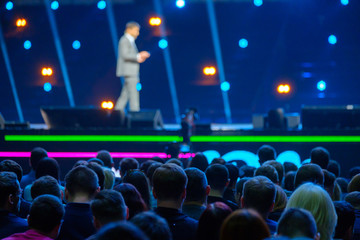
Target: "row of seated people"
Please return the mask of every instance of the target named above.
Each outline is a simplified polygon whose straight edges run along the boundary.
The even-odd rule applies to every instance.
[[[321,147],[314,148],[311,153],[311,163],[303,165],[299,168],[289,163],[282,164],[276,161],[276,151],[266,144],[260,148],[258,152],[260,167],[256,169],[245,165],[240,167],[227,163],[221,158],[213,160],[210,164],[202,153],[197,153],[184,170],[181,160],[176,159],[164,160],[157,158],[145,161],[140,166],[137,160],[130,158],[121,159],[119,169],[121,178],[115,178],[113,159],[108,151],[99,151],[97,157],[88,161],[78,161],[65,177],[64,187],[60,183],[60,167],[55,159],[48,158],[45,149],[35,148],[31,153],[30,161],[33,171],[22,177],[22,167],[13,160],[0,161],[0,238],[11,239],[165,239],[187,239],[212,240],[284,238],[329,239],[360,239],[360,175],[357,168],[352,169],[350,179],[340,178],[340,168],[338,163],[331,162],[329,152]]]

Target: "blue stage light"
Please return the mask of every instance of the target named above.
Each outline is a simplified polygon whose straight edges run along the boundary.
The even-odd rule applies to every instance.
[[[142,85],[139,81],[136,86],[137,91],[141,91],[142,87]]]
[[[334,35],[330,35],[328,38],[328,42],[333,45],[337,43],[337,37]]]
[[[221,83],[221,90],[225,92],[229,91],[230,87],[230,83],[226,81],[225,81]]]
[[[163,39],[161,39],[158,44],[161,49],[164,49],[168,47],[168,43],[167,40]]]
[[[326,82],[322,80],[318,82],[317,85],[317,89],[320,91],[324,91],[326,88]]]
[[[77,50],[81,47],[81,43],[77,40],[76,40],[72,43],[72,47],[76,50]]]
[[[13,3],[10,1],[9,0],[6,4],[6,9],[8,10],[12,10],[13,8]]]
[[[263,4],[263,0],[254,0],[254,5],[258,7],[262,6]]]
[[[24,47],[26,50],[30,49],[32,45],[31,42],[32,41],[26,40],[24,43]]]
[[[53,1],[51,4],[51,9],[56,10],[59,8],[59,4],[58,1]]]
[[[47,82],[46,82],[43,87],[44,91],[49,92],[52,90],[52,86],[51,83]]]
[[[248,40],[243,38],[244,39],[240,39],[239,41],[239,45],[241,48],[245,48],[248,47]]]
[[[97,3],[97,7],[101,10],[105,9],[106,7],[106,2],[103,0],[102,0]]]
[[[183,8],[185,5],[185,0],[177,0],[176,2],[176,6],[179,8]]]
[[[349,0],[341,0],[341,4],[346,6],[347,5],[349,4]]]
[[[308,72],[303,72],[302,75],[303,78],[311,78],[312,77],[312,73]]]

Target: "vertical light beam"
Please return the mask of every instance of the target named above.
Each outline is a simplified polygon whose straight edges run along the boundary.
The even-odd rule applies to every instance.
[[[112,4],[112,0],[106,0],[107,9],[106,7],[106,9],[108,21],[109,22],[110,32],[112,40],[115,56],[116,60],[117,59],[118,51],[117,52],[118,35],[116,25],[113,8]]]

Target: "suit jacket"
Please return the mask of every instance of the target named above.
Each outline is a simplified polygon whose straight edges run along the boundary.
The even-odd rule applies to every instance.
[[[139,72],[139,63],[137,62],[137,58],[138,50],[135,44],[131,44],[130,40],[124,35],[120,38],[120,39],[118,47],[118,55],[116,72],[116,76],[120,77],[125,76],[138,76]]]

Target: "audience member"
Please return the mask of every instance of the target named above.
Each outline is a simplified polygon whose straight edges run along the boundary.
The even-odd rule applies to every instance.
[[[14,172],[17,176],[18,181],[21,182],[23,174],[23,171],[21,166],[16,162],[12,160],[8,159],[0,162],[0,172],[4,172],[5,171],[10,172]]]
[[[191,167],[184,170],[187,176],[188,182],[186,188],[186,198],[183,204],[182,209],[183,213],[192,218],[198,220],[205,209],[207,204],[207,197],[210,191],[210,187],[208,184],[205,173],[198,169],[199,168]]]
[[[88,162],[90,163],[86,166],[95,172],[98,178],[98,184],[100,188],[100,190],[103,190],[104,188],[105,176],[104,171],[102,166],[96,162]]]
[[[313,164],[309,163],[311,164],[306,164],[300,167],[297,172],[295,176],[294,185],[295,183],[295,189],[299,187],[302,184],[307,182],[311,182],[318,185],[323,186],[324,182],[324,177],[322,169],[317,164]]]
[[[38,147],[32,149],[29,160],[29,165],[31,169],[29,173],[26,176],[25,174],[21,180],[20,185],[21,189],[23,189],[28,185],[32,183],[32,182],[36,180],[35,175],[35,171],[37,167],[38,162],[43,158],[46,157],[48,157],[46,150],[42,148]]]
[[[341,171],[340,172],[341,167],[340,169],[340,165],[337,161],[333,160],[330,160],[327,167],[327,170],[332,173],[336,176],[336,178],[340,177],[340,173]]]
[[[91,163],[95,163],[101,166],[102,168],[104,165],[103,161],[97,158],[90,158],[90,159],[86,161],[90,164]]]
[[[152,181],[152,177],[156,169],[162,165],[162,163],[158,162],[154,163],[148,168],[148,169],[146,174],[149,181],[150,189],[152,189],[153,185]],[[153,191],[150,190],[150,201],[151,209],[153,209],[157,207],[157,201],[154,197],[153,195]]]
[[[209,165],[208,161],[206,157],[203,153],[199,152],[195,154],[195,155],[191,160],[188,165],[188,167],[194,167],[199,169],[204,172]]]
[[[31,189],[31,196],[33,200],[39,196],[47,194],[55,196],[61,200],[62,200],[63,196],[63,194],[60,188],[58,181],[54,178],[50,176],[44,176],[39,178],[34,182],[33,183]]]
[[[137,160],[133,158],[123,158],[120,162],[120,163],[119,169],[121,177],[124,177],[127,172],[127,171],[137,169],[139,168],[139,164]]]
[[[289,172],[285,174],[285,177],[283,183],[283,189],[287,195],[289,197],[291,194],[295,189],[294,181],[295,181],[296,172],[294,171],[289,171]]]
[[[278,179],[279,185],[281,185],[282,184],[284,176],[284,169],[283,165],[279,162],[275,160],[270,160],[266,161],[263,165],[270,165],[274,167],[277,172],[279,181]]]
[[[225,166],[228,170],[229,174],[229,177],[230,181],[228,185],[225,189],[223,196],[224,199],[230,201],[234,203],[236,203],[235,194],[235,186],[239,177],[239,169],[234,165],[230,163],[225,164]]]
[[[175,158],[172,158],[168,160],[167,159],[166,163],[172,163],[177,165],[181,167],[181,168],[185,168],[183,166],[183,164],[179,159]]]
[[[146,160],[146,161],[141,163],[139,169],[141,171],[146,174],[147,174],[147,171],[152,164],[156,162],[153,160]]]
[[[358,174],[354,176],[351,180],[348,185],[348,193],[350,193],[354,191],[360,191],[360,174]]]
[[[255,167],[245,165],[241,167],[240,166],[239,173],[239,177],[242,178],[247,177],[251,177],[249,178],[253,177],[256,169]]]
[[[323,168],[324,180],[324,189],[329,193],[330,197],[334,200],[334,198],[335,182],[336,178],[334,174],[324,169]]]
[[[334,239],[352,240],[350,239],[352,239],[354,223],[355,223],[355,214],[354,209],[350,203],[343,201],[335,201],[334,204],[336,212],[338,218],[337,220],[337,224],[335,230]],[[360,236],[355,236],[358,237]]]
[[[225,220],[221,228],[221,233],[220,240],[235,240],[239,239],[246,240],[262,240],[270,236],[270,232],[268,227],[261,216],[257,212],[250,209],[242,209],[234,212],[229,216]]]
[[[257,157],[258,155],[260,165],[261,165],[265,162],[269,160],[276,160],[276,152],[274,148],[272,146],[268,145],[263,145],[258,149],[257,153]]]
[[[286,174],[291,171],[297,172],[296,171],[298,170],[298,168],[294,163],[285,161],[283,164],[284,169],[284,173]]]
[[[144,232],[150,240],[172,240],[172,236],[168,224],[165,219],[161,217],[150,211],[146,212],[140,213],[133,217],[130,221]]]
[[[256,169],[255,174],[255,176],[264,176],[271,180],[274,184],[279,184],[279,179],[278,174],[275,168],[271,165],[267,165],[264,163],[263,165]]]
[[[235,195],[236,203],[239,205],[237,206],[241,206],[241,198],[243,193],[243,189],[244,183],[248,180],[252,178],[248,177],[245,177],[243,178],[242,178],[237,182],[236,187],[236,191]]]
[[[360,192],[356,191],[350,193],[345,197],[345,201],[351,204],[354,209],[355,215],[355,221],[353,229],[353,240],[358,239],[360,239]]]
[[[139,170],[130,170],[132,171],[127,171],[127,172],[123,178],[123,183],[129,183],[136,187],[136,188],[141,195],[142,198],[146,204],[149,209],[151,208],[150,201],[150,187],[147,178],[145,174]]]
[[[222,158],[218,157],[220,158],[215,158],[211,161],[210,165],[216,164],[225,165],[226,163],[226,161]]]
[[[342,194],[346,194],[347,193],[347,189],[349,181],[345,178],[339,177],[337,179],[336,177],[336,182],[339,186],[341,190]]]
[[[360,173],[360,166],[355,166],[357,167],[354,167],[350,169],[348,174],[348,178],[351,179],[356,175]]]
[[[105,168],[106,167],[112,169],[114,166],[114,162],[112,157],[109,151],[105,150],[101,150],[97,152],[96,158],[99,159],[103,162]]]
[[[283,212],[286,207],[287,203],[287,196],[283,189],[278,185],[275,185],[276,189],[276,193],[275,202],[273,210],[269,215],[269,219],[273,220],[277,222],[281,216]]]
[[[328,164],[330,160],[330,155],[327,149],[326,149],[322,147],[316,147],[311,150],[311,158],[310,156],[311,161],[310,161],[311,163],[319,165],[322,169],[327,169]]]
[[[104,189],[113,189],[115,182],[115,176],[114,172],[110,169],[106,167],[103,167],[104,177],[105,175],[104,184]]]
[[[122,221],[121,222],[111,223],[103,227],[96,235],[96,239],[99,240],[120,240],[118,239],[125,240],[148,240],[147,236],[140,229],[130,222]]]

